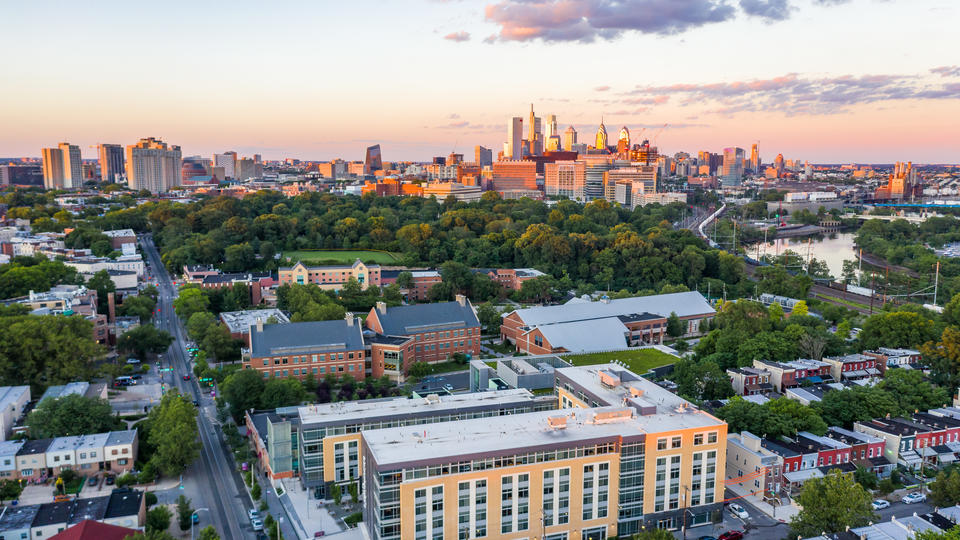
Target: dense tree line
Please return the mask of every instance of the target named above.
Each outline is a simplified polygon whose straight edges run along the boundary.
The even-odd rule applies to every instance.
[[[4,299],[27,295],[30,291],[43,292],[58,284],[83,284],[83,280],[74,268],[67,266],[60,261],[50,260],[43,256],[18,256],[12,258],[9,264],[0,265],[0,298]]]
[[[712,278],[718,290],[726,284],[729,295],[738,296],[738,287],[744,280],[743,264],[738,258],[709,248],[689,230],[673,230],[671,224],[682,216],[683,204],[651,205],[629,211],[600,199],[584,205],[564,200],[551,207],[543,202],[526,199],[502,201],[496,193],[486,193],[481,201],[473,203],[417,198],[339,196],[312,192],[288,199],[278,192],[263,191],[240,200],[227,197],[208,198],[189,204],[150,202],[131,209],[110,212],[95,221],[96,228],[129,227],[139,231],[152,231],[169,269],[178,269],[185,264],[210,263],[231,270],[271,269],[286,262],[274,260],[274,255],[285,250],[312,249],[376,249],[402,253],[403,264],[439,266],[450,260],[472,267],[537,267],[556,278],[567,277],[575,284],[588,283],[604,288],[638,290],[647,288],[658,290],[665,284],[684,284],[692,289]]]

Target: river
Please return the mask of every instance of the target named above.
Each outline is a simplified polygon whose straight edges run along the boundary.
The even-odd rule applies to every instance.
[[[766,243],[761,242],[746,247],[748,257],[758,258],[758,246],[760,258],[764,255],[776,255],[784,253],[788,249],[798,253],[805,258],[809,255],[826,263],[832,276],[836,279],[841,278],[843,260],[856,260],[857,256],[854,250],[854,242],[855,232],[838,232],[824,235],[782,238]]]

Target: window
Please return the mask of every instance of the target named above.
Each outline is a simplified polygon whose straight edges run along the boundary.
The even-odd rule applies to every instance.
[[[708,444],[713,444],[717,442],[718,440],[718,435],[716,432],[712,432],[708,434]]]
[[[694,439],[694,445],[702,445],[704,441],[704,435],[702,434],[695,434]]]
[[[659,438],[657,442],[657,449],[659,450],[663,450],[667,449],[667,439],[665,438]]]
[[[680,448],[682,439],[680,436],[676,436],[671,438],[671,448]]]

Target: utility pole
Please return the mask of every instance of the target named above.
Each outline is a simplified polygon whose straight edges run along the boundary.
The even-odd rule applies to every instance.
[[[935,306],[937,302],[938,286],[938,279],[939,275],[940,261],[938,260],[936,264],[936,269],[934,289],[933,304]]]

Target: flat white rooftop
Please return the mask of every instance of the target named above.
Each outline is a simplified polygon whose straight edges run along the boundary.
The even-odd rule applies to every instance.
[[[509,389],[497,391],[480,392],[442,396],[432,395],[422,398],[409,398],[403,397],[330,403],[305,406],[298,408],[301,426],[308,427],[313,424],[340,424],[406,416],[419,413],[441,414],[454,412],[459,409],[489,405],[491,408],[498,405],[506,406],[534,403],[535,397],[528,389]]]
[[[632,409],[623,407],[603,407],[591,409],[578,408],[536,412],[498,417],[495,421],[485,418],[366,431],[362,433],[363,440],[379,467],[395,465],[428,459],[435,462],[454,461],[466,455],[493,455],[503,451],[542,447],[570,447],[590,441],[659,433],[687,428],[721,426],[723,422],[699,410],[691,409],[669,413],[639,416]]]
[[[694,407],[690,402],[617,364],[610,363],[562,368],[556,370],[557,374],[567,377],[576,385],[582,387],[585,391],[598,397],[601,401],[599,405],[616,406],[629,405],[651,407],[656,407],[657,413],[671,411],[679,407]]]

